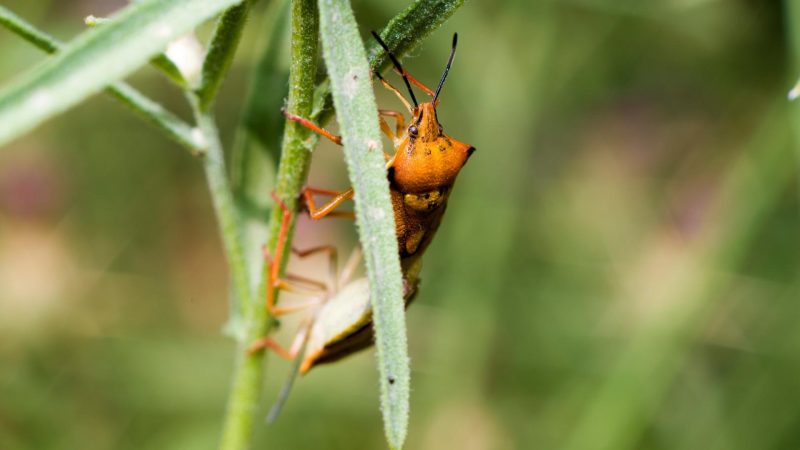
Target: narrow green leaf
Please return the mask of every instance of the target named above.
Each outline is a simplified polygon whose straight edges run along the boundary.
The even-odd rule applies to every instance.
[[[215,98],[220,85],[231,63],[237,47],[253,0],[246,0],[241,3],[226,10],[218,20],[203,64],[201,81],[197,93],[202,110],[207,110]]]
[[[396,56],[400,57],[412,50],[455,13],[457,9],[463,5],[465,0],[417,0],[415,3],[389,21],[379,34]],[[376,42],[370,42],[368,50],[370,69],[382,71],[389,66],[389,59]],[[330,85],[326,80],[317,86],[315,94],[326,99],[330,97]],[[320,110],[310,118],[323,124],[332,117],[330,110]]]
[[[203,152],[203,143],[196,138],[192,128],[182,120],[167,110],[160,104],[149,98],[129,85],[121,81],[113,83],[106,88],[105,92],[117,99],[123,104],[139,115],[142,119],[160,129],[182,146],[188,149],[195,155]],[[31,24],[0,5],[0,25],[7,28],[46,53],[53,54],[63,47],[62,43],[45,33],[37,29]]]
[[[331,82],[331,89],[342,136],[349,175],[355,191],[356,221],[364,254],[369,281],[380,379],[381,403],[387,440],[392,449],[402,448],[407,429],[410,391],[409,367],[401,277],[393,212],[391,204],[379,129],[377,109],[372,87],[370,69],[363,44],[348,0],[319,0],[321,37],[323,52]]]
[[[168,58],[165,54],[159,54],[150,61],[151,64],[162,72],[167,78],[178,86],[182,88],[186,87],[187,82],[180,70],[173,61]]]
[[[162,53],[157,55],[150,61],[153,66],[159,70],[171,81],[181,88],[185,88],[187,82],[180,70],[171,59],[170,59],[164,54]],[[90,15],[83,20],[88,27],[92,28],[108,24],[112,21],[107,18]]]
[[[462,6],[465,0],[418,0],[399,15],[392,19],[380,33],[381,37],[396,56],[400,57],[412,50],[429,35],[438,28]],[[370,41],[368,53],[371,67],[376,70],[382,70],[388,67],[390,62],[387,56],[382,50],[377,42]]]
[[[65,111],[91,95],[100,91],[109,84],[122,78],[148,62],[153,56],[161,52],[167,44],[228,7],[238,4],[241,0],[147,0],[133,4],[114,17],[113,24],[85,31],[54,57],[18,79],[0,93],[0,147],[50,118]]]

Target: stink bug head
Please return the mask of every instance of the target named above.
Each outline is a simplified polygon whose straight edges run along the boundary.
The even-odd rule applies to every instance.
[[[399,147],[394,160],[394,181],[402,191],[417,193],[432,191],[452,185],[461,169],[475,149],[471,145],[461,142],[446,135],[438,121],[433,101],[419,104],[415,110],[412,123],[408,128],[406,137]]]
[[[453,62],[457,44],[457,34],[454,33],[450,55],[435,92],[425,88],[405,71],[392,56],[392,61],[405,79],[411,78],[413,83],[424,88],[433,99],[429,102],[424,102],[415,106],[412,112],[412,120],[406,131],[406,135],[398,147],[393,164],[394,170],[394,181],[402,191],[409,193],[426,193],[436,191],[440,193],[447,191],[474,150],[471,145],[458,141],[445,134],[438,118],[436,109],[443,86]],[[376,36],[381,45],[388,49]]]
[[[419,105],[414,111],[411,123],[407,131],[407,137],[415,142],[432,142],[443,136],[443,130],[437,116],[435,107],[433,102],[427,102]]]

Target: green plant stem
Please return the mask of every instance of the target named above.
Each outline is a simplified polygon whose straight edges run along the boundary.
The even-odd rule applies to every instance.
[[[205,147],[197,132],[197,129],[192,127],[166,109],[159,103],[149,98],[126,83],[118,82],[108,87],[105,92],[115,98],[134,112],[146,122],[158,128],[177,143],[187,149],[194,155],[200,155],[205,151]]]
[[[258,409],[264,371],[264,352],[246,353],[246,345],[266,335],[270,328],[270,319],[260,295],[249,302],[244,310],[247,326],[244,345],[240,345],[220,448],[224,450],[236,450],[248,448],[253,432],[254,417]],[[314,0],[293,0],[291,10],[292,39],[291,44],[292,63],[290,70],[290,85],[287,110],[302,116],[309,116],[312,108],[318,46],[318,13]],[[296,200],[307,175],[312,148],[308,130],[290,121],[285,128],[282,154],[278,172],[275,193],[293,211],[296,207]],[[268,250],[274,253],[279,233],[282,213],[279,208],[273,208],[269,231]],[[292,222],[284,248],[291,248]],[[289,252],[285,252],[283,258],[274,261],[283,268]],[[276,288],[274,295],[279,294]]]
[[[250,293],[248,277],[240,235],[239,220],[228,179],[224,156],[217,129],[212,113],[200,111],[199,101],[198,97],[190,96],[190,102],[205,144],[205,150],[202,160],[213,205],[219,226],[227,261],[231,272],[233,293],[238,298],[251,299]]]
[[[59,49],[61,45],[56,39],[37,29],[31,24],[15,14],[4,6],[0,6],[0,24],[32,44],[48,53],[53,53]]]
[[[291,6],[291,61],[288,98],[286,110],[301,117],[311,116],[314,102],[314,85],[319,45],[318,38],[319,17],[316,3],[312,0],[293,0]],[[310,139],[311,133],[308,129],[288,119],[285,124],[281,156],[277,173],[275,190],[277,197],[283,201],[290,210],[295,211],[300,192],[308,174],[313,146],[317,142],[316,137]],[[274,251],[278,240],[282,215],[280,208],[273,208],[270,220],[268,250]],[[284,248],[290,248],[294,225],[292,220]],[[288,252],[284,252],[283,258],[279,263],[282,267],[288,257]],[[261,305],[255,305],[259,310]]]
[[[249,303],[252,297],[250,293],[248,277],[240,234],[239,218],[236,211],[233,196],[229,184],[222,150],[216,126],[210,113],[201,111],[198,98],[191,94],[189,96],[197,122],[207,144],[207,149],[203,159],[204,168],[217,219],[220,229],[232,280],[233,302],[242,299]],[[253,357],[245,353],[246,345],[245,340],[240,340],[237,347],[237,371],[229,400],[221,449],[242,449],[247,448],[252,430],[252,418],[257,406],[256,399],[258,399],[263,368],[260,354]]]
[[[122,82],[117,82],[106,88],[105,92],[118,100],[137,114],[144,120],[164,132],[177,143],[194,153],[202,152],[202,145],[194,136],[192,127],[157,103],[126,83]],[[0,5],[0,24],[43,51],[50,54],[57,52],[64,45],[56,39],[38,29],[6,8]]]

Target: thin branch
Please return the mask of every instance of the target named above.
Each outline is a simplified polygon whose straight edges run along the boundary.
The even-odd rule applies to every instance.
[[[195,156],[202,154],[206,149],[204,141],[197,129],[192,127],[166,109],[159,103],[151,99],[126,83],[120,82],[113,84],[104,91],[129,108],[145,121],[155,126],[176,142],[187,149]]]
[[[124,82],[117,82],[106,88],[105,92],[118,100],[139,115],[142,119],[160,129],[179,144],[195,154],[202,152],[204,143],[196,137],[192,127],[166,109],[160,104]],[[0,24],[43,51],[50,54],[56,53],[63,45],[60,41],[41,31],[3,6],[0,6]]]
[[[287,110],[302,116],[309,116],[312,110],[318,48],[318,15],[315,0],[293,0],[291,10],[292,37],[291,42],[292,63],[290,70],[290,85]],[[244,346],[240,347],[220,449],[237,450],[247,448],[252,438],[254,419],[260,397],[264,370],[264,352],[247,353]],[[282,154],[277,177],[276,195],[292,209],[296,208],[296,200],[307,175],[310,162],[311,150],[308,130],[292,122],[285,127]],[[244,311],[248,324],[246,335],[246,343],[252,342],[268,334],[272,325],[261,295],[256,297],[245,305]],[[280,227],[281,210],[274,207],[270,224],[270,237],[267,248],[274,253]],[[290,248],[292,231],[295,226],[292,222],[285,248]],[[285,252],[283,259],[274,261],[283,268],[289,252]],[[265,292],[266,286],[260,293]]]
[[[190,101],[196,119],[206,145],[206,150],[203,156],[203,162],[210,193],[221,234],[228,264],[231,272],[234,296],[246,299],[251,298],[247,271],[241,242],[239,221],[228,179],[223,150],[213,116],[209,113],[200,110],[199,101],[196,97],[190,96]]]
[[[54,53],[61,45],[56,39],[37,29],[32,25],[5,7],[0,6],[0,24],[32,44],[48,53]]]
[[[60,49],[58,53],[0,90],[0,146],[28,132],[134,72],[163,50],[167,45],[228,8],[241,2],[241,0],[148,0],[133,3],[114,16],[113,23],[95,30],[86,30]]]

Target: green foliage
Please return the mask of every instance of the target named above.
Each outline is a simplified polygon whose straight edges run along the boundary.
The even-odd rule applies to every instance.
[[[184,147],[194,152],[202,152],[202,144],[193,137],[191,128],[184,122],[164,108],[161,104],[150,99],[126,83],[122,82],[115,82],[106,88],[106,92],[128,107],[146,121],[159,128],[168,136]],[[0,24],[17,34],[40,49],[48,53],[55,53],[64,45],[45,33],[40,31],[15,14],[4,7],[0,6]],[[161,54],[153,60],[155,65],[164,70],[167,75],[174,79],[177,77],[182,78],[173,64]]]
[[[391,19],[380,33],[383,40],[397,57],[401,57],[414,49],[447,20],[463,5],[464,0],[417,0],[405,10]],[[367,46],[370,66],[371,70],[382,71],[391,65],[388,56],[377,43],[370,41]],[[327,104],[331,95],[329,79],[317,86],[315,95],[321,97]],[[332,117],[332,111],[328,109],[319,109],[311,118],[324,123]]]
[[[239,0],[147,0],[133,4],[113,19],[113,24],[86,31],[55,56],[0,92],[0,147],[50,118],[65,111],[86,98],[137,69],[163,50],[167,44],[226,8],[236,4]]]
[[[247,217],[256,221],[263,221],[266,216],[264,205],[270,205],[271,199],[263,197],[263,192],[274,184],[274,174],[280,154],[281,141],[285,119],[280,110],[286,98],[288,89],[288,72],[280,58],[282,49],[288,45],[288,0],[282,0],[271,5],[275,12],[266,16],[259,33],[261,50],[258,61],[254,66],[242,113],[232,150],[232,179],[235,185],[237,199]]]
[[[41,32],[8,9],[4,6],[0,6],[0,24],[7,28],[24,39],[30,42],[37,47],[49,53],[53,53],[60,47],[60,43],[51,37]]]
[[[223,79],[233,59],[237,47],[253,0],[241,0],[240,4],[232,7],[225,11],[219,19],[214,31],[209,48],[203,62],[201,78],[197,93],[201,110],[207,110],[216,96]]]
[[[412,51],[434,31],[440,27],[464,4],[464,0],[436,0],[430,1],[418,0],[401,13],[394,17],[380,32],[382,40],[386,43],[396,56],[400,57]],[[371,41],[367,47],[371,66],[375,70],[383,70],[390,66],[389,58],[382,50],[379,44]]]
[[[341,132],[350,180],[355,191],[356,219],[369,279],[381,391],[381,404],[388,443],[393,450],[401,448],[405,439],[407,430],[410,389],[409,368],[401,276],[397,250],[394,216],[390,199],[376,105],[372,89],[371,74],[363,44],[348,0],[319,0],[321,18],[320,29],[325,59]]]
[[[460,47],[437,113],[447,133],[478,148],[460,176],[438,235],[426,254],[420,294],[406,314],[414,377],[407,448],[683,450],[792,450],[798,447],[797,380],[800,369],[800,329],[796,325],[800,267],[796,164],[800,104],[784,100],[798,73],[798,1],[656,2],[570,0],[561,2],[472,2],[403,59],[404,67],[428,85],[439,79],[453,31],[459,31]],[[134,110],[148,104],[183,115],[177,142],[200,151],[215,143],[211,159],[189,158],[158,131],[137,122],[106,99],[92,100],[3,148],[0,181],[0,339],[0,348],[0,449],[116,448],[205,449],[219,438],[231,364],[241,363],[232,395],[249,398],[238,412],[252,419],[232,447],[261,448],[384,448],[386,437],[376,410],[375,356],[368,352],[316,370],[300,380],[275,426],[260,423],[290,365],[272,357],[265,377],[262,358],[248,358],[219,335],[232,273],[218,242],[202,163],[217,177],[226,170],[217,150],[235,135],[237,117],[244,116],[259,145],[279,147],[273,132],[260,127],[269,119],[278,131],[289,61],[282,53],[269,59],[268,80],[251,93],[246,90],[261,42],[286,11],[261,1],[251,8],[239,51],[213,104],[218,126],[208,112],[197,111],[204,145],[194,144],[183,98],[151,68],[138,71],[122,100]],[[84,2],[10,0],[2,4],[61,38],[83,32]],[[393,33],[421,34],[408,24],[437,2],[414,2],[414,12],[389,20],[407,6],[386,0],[354,4],[362,37],[375,28],[396,49]],[[41,55],[1,29],[2,84],[14,86]],[[309,184],[339,189],[349,182],[337,176],[341,154],[325,142],[315,154]],[[296,245],[347,242],[350,223],[309,223],[300,218]],[[60,43],[0,9],[0,23],[45,50],[55,51]],[[255,172],[245,180],[266,182],[251,191],[262,228],[272,180]],[[331,88],[318,69],[311,117],[324,119]],[[249,273],[248,306],[263,303],[257,266]],[[312,261],[289,266],[290,271],[323,279]],[[243,251],[258,256],[264,239],[241,236]],[[387,109],[399,106],[391,94],[377,88],[377,105]],[[286,316],[276,340],[289,343],[295,324]],[[16,193],[43,192],[49,209]],[[375,65],[383,55],[365,38],[368,60]],[[240,111],[250,100],[264,101],[253,114]],[[234,327],[243,343],[246,321]]]
[[[262,280],[258,293],[251,298],[241,297],[233,299],[240,304],[234,309],[244,313],[244,332],[239,334],[240,346],[232,390],[227,407],[228,411],[222,437],[221,448],[234,450],[246,447],[252,438],[256,412],[261,398],[264,368],[264,352],[247,353],[246,349],[249,344],[267,335],[270,331],[273,323],[264,306],[265,289],[273,289],[273,296],[277,299],[279,291],[275,286],[266,286],[266,280]],[[291,19],[292,27],[290,85],[287,110],[300,115],[308,115],[312,109],[314,80],[316,71],[317,37],[318,17],[315,3],[311,0],[292,1]],[[285,202],[290,210],[296,210],[298,195],[307,175],[311,152],[308,139],[309,131],[295,124],[287,124],[284,134],[283,147],[273,194]],[[269,228],[269,236],[266,248],[271,255],[275,255],[282,222],[283,211],[279,208],[273,208]],[[285,244],[286,251],[279,257],[275,257],[275,263],[280,265],[284,273],[292,242],[292,229],[290,228]]]

